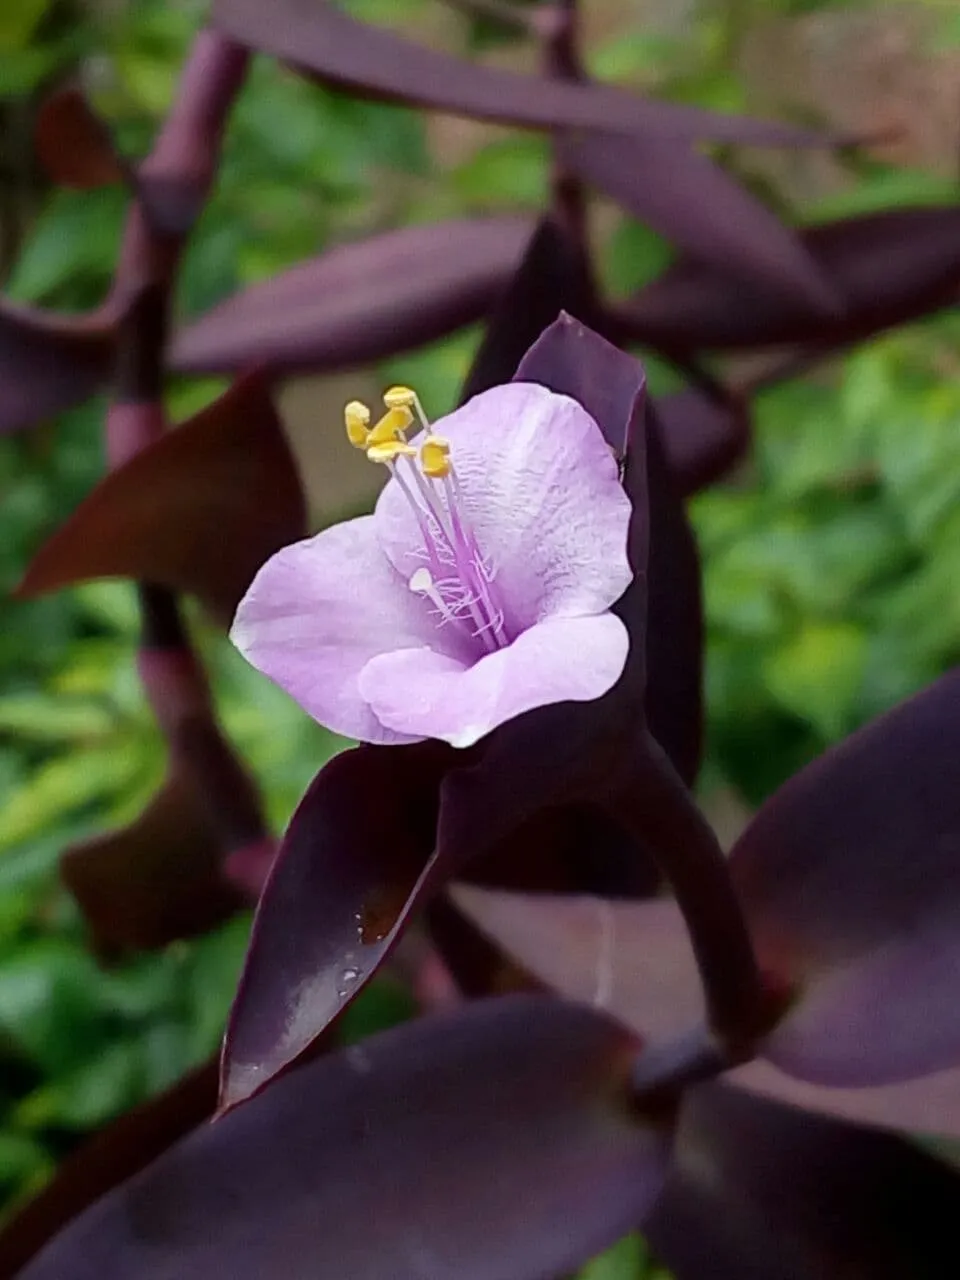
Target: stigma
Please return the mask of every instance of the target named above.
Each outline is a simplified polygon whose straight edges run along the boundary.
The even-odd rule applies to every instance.
[[[421,542],[410,549],[410,557],[421,562],[407,582],[411,592],[422,598],[439,627],[452,627],[488,654],[509,645],[505,614],[497,599],[495,567],[487,560],[472,531],[451,454],[450,441],[434,432],[415,391],[405,386],[392,386],[383,396],[385,411],[372,427],[369,407],[353,400],[344,409],[345,430],[351,446],[364,450],[369,461],[385,466],[414,513]],[[416,424],[421,430],[418,448],[407,440],[407,432]]]

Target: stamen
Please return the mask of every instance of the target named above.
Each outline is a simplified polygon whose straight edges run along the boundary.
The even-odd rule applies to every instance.
[[[390,409],[401,407],[414,411],[428,437],[432,432],[431,424],[427,418],[417,394],[413,389],[402,385],[390,387],[384,394],[383,399],[386,406]]]
[[[390,388],[384,393],[383,400],[387,408],[411,408],[417,403],[418,397],[412,389],[405,386],[397,385]]]
[[[350,444],[357,448],[366,448],[369,434],[370,410],[366,405],[358,401],[351,401],[345,406],[344,417],[346,432]]]
[[[377,463],[391,463],[401,456],[411,457],[416,455],[416,450],[403,440],[394,439],[370,445],[366,451],[368,460]],[[369,434],[372,438],[373,431]]]
[[[422,471],[428,477],[432,479],[443,479],[451,474],[451,465],[449,459],[450,448],[448,440],[436,435],[431,435],[421,446],[420,458]]]
[[[410,556],[427,561],[408,581],[409,590],[427,599],[441,626],[453,624],[490,653],[509,644],[503,608],[498,607],[492,587],[496,570],[484,556],[466,518],[466,506],[452,461],[449,441],[433,432],[416,392],[399,384],[384,392],[385,415],[369,430],[370,411],[361,402],[351,402],[344,411],[349,441],[365,450],[369,461],[385,465],[415,515],[423,546],[410,548]],[[416,450],[404,437],[417,415],[424,432],[417,461]]]
[[[389,409],[380,419],[370,431],[367,441],[368,446],[385,443],[402,438],[404,432],[409,428],[413,421],[413,416],[409,408],[400,407]]]

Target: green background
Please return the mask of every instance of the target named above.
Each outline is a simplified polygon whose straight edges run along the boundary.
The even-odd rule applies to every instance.
[[[719,827],[732,824],[807,759],[956,662],[960,648],[960,318],[946,315],[881,338],[813,375],[760,397],[754,457],[727,482],[693,501],[706,573],[708,754],[700,791]],[[136,606],[125,584],[96,584],[36,602],[8,598],[31,552],[93,485],[102,471],[101,402],[93,402],[0,445],[0,1201],[10,1204],[39,1185],[82,1135],[170,1082],[216,1049],[249,923],[242,917],[209,937],[105,971],[89,957],[78,912],[56,883],[55,860],[65,844],[136,815],[160,780],[164,753],[133,671]],[[402,223],[494,209],[537,208],[545,194],[547,152],[543,140],[513,131],[436,125],[411,111],[360,102],[310,86],[259,58],[231,123],[220,180],[186,258],[178,306],[189,314],[338,240]],[[142,154],[175,91],[177,72],[205,6],[161,0],[95,4],[4,0],[0,22],[0,220],[5,291],[17,300],[71,310],[96,305],[108,286],[127,200],[120,190],[51,191],[30,156],[30,121],[44,86],[74,66],[129,155]],[[745,53],[758,28],[775,18],[810,23],[858,8],[882,23],[884,4],[699,3],[681,29],[634,20],[642,6],[608,0],[609,21],[588,50],[593,71],[666,96],[724,109],[752,109],[757,95]],[[227,731],[254,768],[278,829],[316,769],[338,745],[196,620]],[[747,157],[726,157],[787,215],[803,220],[951,196],[953,179],[924,156],[838,160],[827,182],[806,183]],[[522,67],[524,57],[490,24],[473,29],[429,0],[363,0],[350,10],[455,48]],[[601,205],[595,229],[604,278],[622,295],[654,274],[670,256],[663,242],[611,208]],[[388,364],[375,377],[414,383],[434,416],[450,408],[478,337],[471,332]],[[955,10],[916,3],[917,57],[951,57],[960,39]],[[642,1247],[631,1239],[589,1269],[590,1280],[622,1280],[647,1273]],[[325,459],[342,445],[320,387],[316,427],[294,433]],[[355,1033],[401,1014],[396,994],[381,984],[356,1012]],[[171,386],[171,413],[181,417],[214,393],[214,383]],[[665,390],[671,377],[653,362],[650,381]]]

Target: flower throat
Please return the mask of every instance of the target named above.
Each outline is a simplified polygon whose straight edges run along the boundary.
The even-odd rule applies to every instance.
[[[439,626],[450,626],[481,643],[489,654],[510,644],[503,608],[498,607],[494,585],[495,568],[481,550],[467,520],[460,484],[451,459],[449,441],[433,432],[415,391],[398,385],[384,393],[385,413],[371,428],[369,408],[357,400],[347,404],[343,413],[349,443],[365,451],[368,460],[386,466],[414,513],[423,543],[409,553],[424,562],[408,580],[408,588],[428,602]],[[406,433],[417,420],[425,433],[419,451],[406,441]]]

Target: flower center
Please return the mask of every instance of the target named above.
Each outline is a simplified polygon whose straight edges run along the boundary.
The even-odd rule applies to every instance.
[[[415,392],[405,387],[393,387],[383,395],[387,411],[372,428],[369,409],[358,401],[349,402],[344,412],[347,437],[355,447],[364,449],[369,460],[385,466],[414,513],[422,542],[409,553],[423,562],[409,578],[408,588],[426,601],[439,627],[450,626],[480,642],[489,654],[510,644],[502,609],[497,602],[494,584],[497,571],[482,551],[469,524],[460,483],[452,461],[449,441],[434,432]],[[425,432],[419,451],[406,441],[406,433],[417,420]]]

